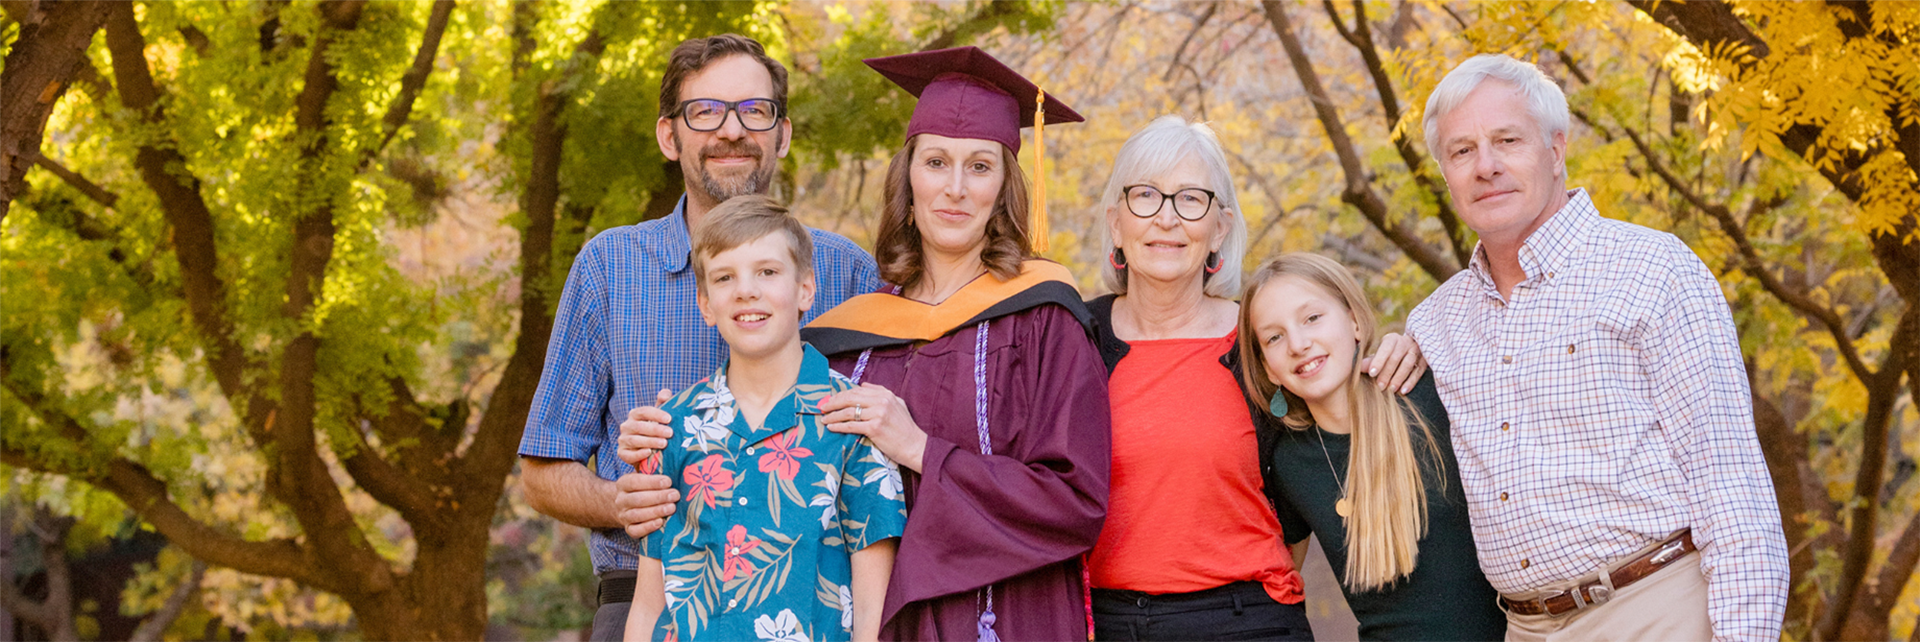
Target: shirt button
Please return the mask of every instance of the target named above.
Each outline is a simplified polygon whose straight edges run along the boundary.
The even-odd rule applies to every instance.
[[[1521,568],[1524,569],[1528,568],[1530,565],[1530,559],[1523,559],[1520,563]]]
[[[744,506],[748,504],[748,498],[742,497],[737,500],[738,505]]]
[[[753,447],[748,447],[745,452],[749,455],[755,454],[755,448]]]
[[[733,547],[729,549],[729,555],[736,556],[740,555],[740,549],[737,547]]]
[[[728,608],[731,609],[737,607],[737,599],[729,599],[728,604]]]
[[[1512,364],[1512,356],[1502,356],[1502,364]]]
[[[1502,492],[1499,496],[1502,501],[1507,501],[1509,496],[1507,492]],[[737,555],[737,550],[736,553]]]
[[[1508,431],[1510,427],[1510,423],[1504,421],[1499,428],[1503,431]]]
[[[1568,354],[1574,354],[1576,349],[1576,344],[1569,344],[1568,349]]]

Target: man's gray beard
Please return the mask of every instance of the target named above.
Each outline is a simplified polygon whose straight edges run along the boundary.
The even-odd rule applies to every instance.
[[[703,164],[695,168],[701,189],[717,204],[737,196],[764,194],[770,187],[776,166],[770,162],[757,168],[744,179],[732,181],[735,185],[730,186],[707,171]]]

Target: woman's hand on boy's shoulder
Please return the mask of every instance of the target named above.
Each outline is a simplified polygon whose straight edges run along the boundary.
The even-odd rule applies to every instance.
[[[863,382],[857,387],[834,394],[820,403],[821,423],[834,432],[866,436],[882,454],[901,466],[920,473],[928,436],[914,421],[904,401],[883,386]]]

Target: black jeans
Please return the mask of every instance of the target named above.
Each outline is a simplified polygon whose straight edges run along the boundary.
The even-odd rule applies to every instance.
[[[1293,640],[1311,642],[1313,637],[1303,604],[1279,604],[1267,595],[1261,583],[1239,582],[1197,592],[1159,595],[1123,590],[1094,589],[1092,603],[1096,640],[1133,641],[1162,640]]]

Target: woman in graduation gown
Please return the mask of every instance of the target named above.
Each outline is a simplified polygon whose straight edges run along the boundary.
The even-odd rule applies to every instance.
[[[1045,233],[1032,230],[1026,179],[1016,162],[1020,127],[1034,118],[1040,89],[978,48],[966,47],[868,60],[869,65],[919,98],[903,147],[890,166],[875,251],[886,288],[848,301],[815,320],[802,336],[862,385],[820,404],[829,429],[864,434],[901,468],[910,514],[884,603],[882,638],[906,640],[1087,640],[1086,588],[1080,557],[1095,545],[1105,516],[1110,464],[1108,402],[1102,361],[1090,339],[1087,311],[1065,267],[1029,257]],[[1082,121],[1070,108],[1047,96],[1043,117],[1055,123]]]

